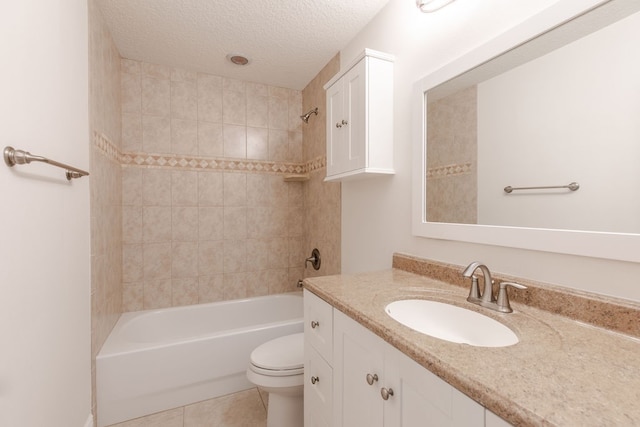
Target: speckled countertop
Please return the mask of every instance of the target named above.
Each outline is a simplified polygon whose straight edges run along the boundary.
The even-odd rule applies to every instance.
[[[551,426],[640,426],[640,339],[593,326],[512,301],[513,313],[502,314],[465,302],[469,290],[437,280],[397,269],[380,272],[312,278],[305,279],[305,288],[366,327],[417,362],[481,404],[514,425]],[[383,309],[391,301],[409,298],[422,298],[445,302],[483,313],[507,325],[518,335],[520,342],[512,346],[500,348],[486,348],[448,342],[413,331],[390,318]]]

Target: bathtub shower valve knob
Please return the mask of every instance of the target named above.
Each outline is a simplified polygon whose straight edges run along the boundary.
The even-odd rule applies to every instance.
[[[315,247],[312,251],[311,257],[305,259],[305,269],[307,265],[309,262],[315,270],[319,270],[321,265],[321,259],[319,250]]]

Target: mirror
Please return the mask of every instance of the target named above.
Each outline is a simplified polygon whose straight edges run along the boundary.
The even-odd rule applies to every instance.
[[[640,198],[635,186],[640,183],[640,59],[635,51],[640,42],[640,2],[632,0],[590,1],[561,0],[556,4],[478,49],[424,78],[416,84],[414,192],[414,235],[634,261],[640,260]]]

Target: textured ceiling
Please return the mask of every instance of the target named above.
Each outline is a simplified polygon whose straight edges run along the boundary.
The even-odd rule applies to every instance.
[[[121,55],[125,58],[160,64],[293,89],[302,89],[338,51],[342,49],[380,10],[390,0],[133,0],[97,0]],[[230,52],[243,54],[250,59],[249,65],[243,67],[232,64],[225,59]]]

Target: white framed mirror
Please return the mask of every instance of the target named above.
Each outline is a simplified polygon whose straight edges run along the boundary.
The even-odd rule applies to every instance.
[[[640,2],[636,0],[560,0],[552,6],[482,46],[418,81],[414,88],[413,234],[418,236],[636,262],[640,261],[640,82],[640,56],[636,53],[640,40]],[[565,188],[505,192],[505,187],[532,187],[565,186],[575,181],[581,186],[576,192]]]

